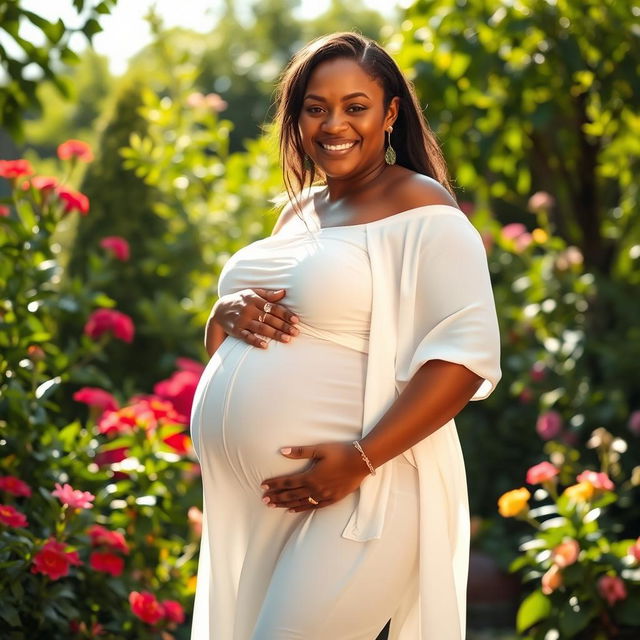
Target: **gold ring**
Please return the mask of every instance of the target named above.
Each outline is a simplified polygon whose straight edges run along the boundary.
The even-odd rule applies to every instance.
[[[318,505],[320,503],[310,496],[307,499],[310,504],[314,505]]]

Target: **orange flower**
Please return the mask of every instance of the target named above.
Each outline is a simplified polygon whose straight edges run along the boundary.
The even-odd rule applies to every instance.
[[[572,564],[575,563],[579,555],[580,549],[579,543],[573,539],[568,539],[556,546],[552,551],[552,561],[559,567],[563,568]]]
[[[594,486],[589,482],[580,482],[580,483],[567,487],[563,494],[567,496],[570,500],[577,502],[582,502],[592,499],[594,492]]]
[[[511,517],[516,516],[528,509],[528,501],[531,495],[529,491],[526,488],[522,487],[521,488],[507,492],[499,498],[498,503],[499,513],[504,517]]]
[[[563,584],[563,579],[561,570],[559,566],[554,563],[547,572],[542,577],[541,582],[542,594],[549,595]]]

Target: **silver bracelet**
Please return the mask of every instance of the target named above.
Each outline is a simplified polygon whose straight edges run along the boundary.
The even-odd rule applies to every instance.
[[[358,450],[363,460],[367,466],[371,475],[376,475],[376,471],[369,459],[364,452],[358,440],[352,442],[354,447]]]

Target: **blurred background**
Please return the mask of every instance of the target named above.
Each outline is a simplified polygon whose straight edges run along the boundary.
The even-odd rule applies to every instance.
[[[640,4],[631,0],[358,0],[187,0],[177,3],[166,0],[0,0],[0,429],[0,594],[8,637],[187,638],[195,583],[201,501],[198,469],[186,429],[195,386],[204,364],[203,328],[216,296],[217,276],[228,257],[245,244],[269,234],[278,213],[269,201],[283,190],[272,123],[275,82],[292,54],[311,38],[335,31],[356,30],[381,42],[415,85],[424,113],[442,145],[461,207],[484,237],[502,333],[503,381],[488,400],[468,406],[457,419],[467,465],[473,532],[469,595],[469,638],[636,638],[640,636],[639,506],[640,462],[640,225],[637,176],[640,163]],[[41,575],[32,571],[44,546],[51,540],[69,545],[57,555],[68,573]],[[74,508],[53,493],[55,483],[67,482],[94,495],[93,508]],[[127,550],[97,533],[95,525],[125,536]],[[115,556],[105,567],[95,553]]]

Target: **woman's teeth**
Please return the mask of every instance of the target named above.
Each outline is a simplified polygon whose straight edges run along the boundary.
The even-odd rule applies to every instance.
[[[327,150],[333,151],[344,150],[348,149],[354,146],[356,143],[354,140],[353,142],[337,145],[331,145],[320,143],[323,148]]]

